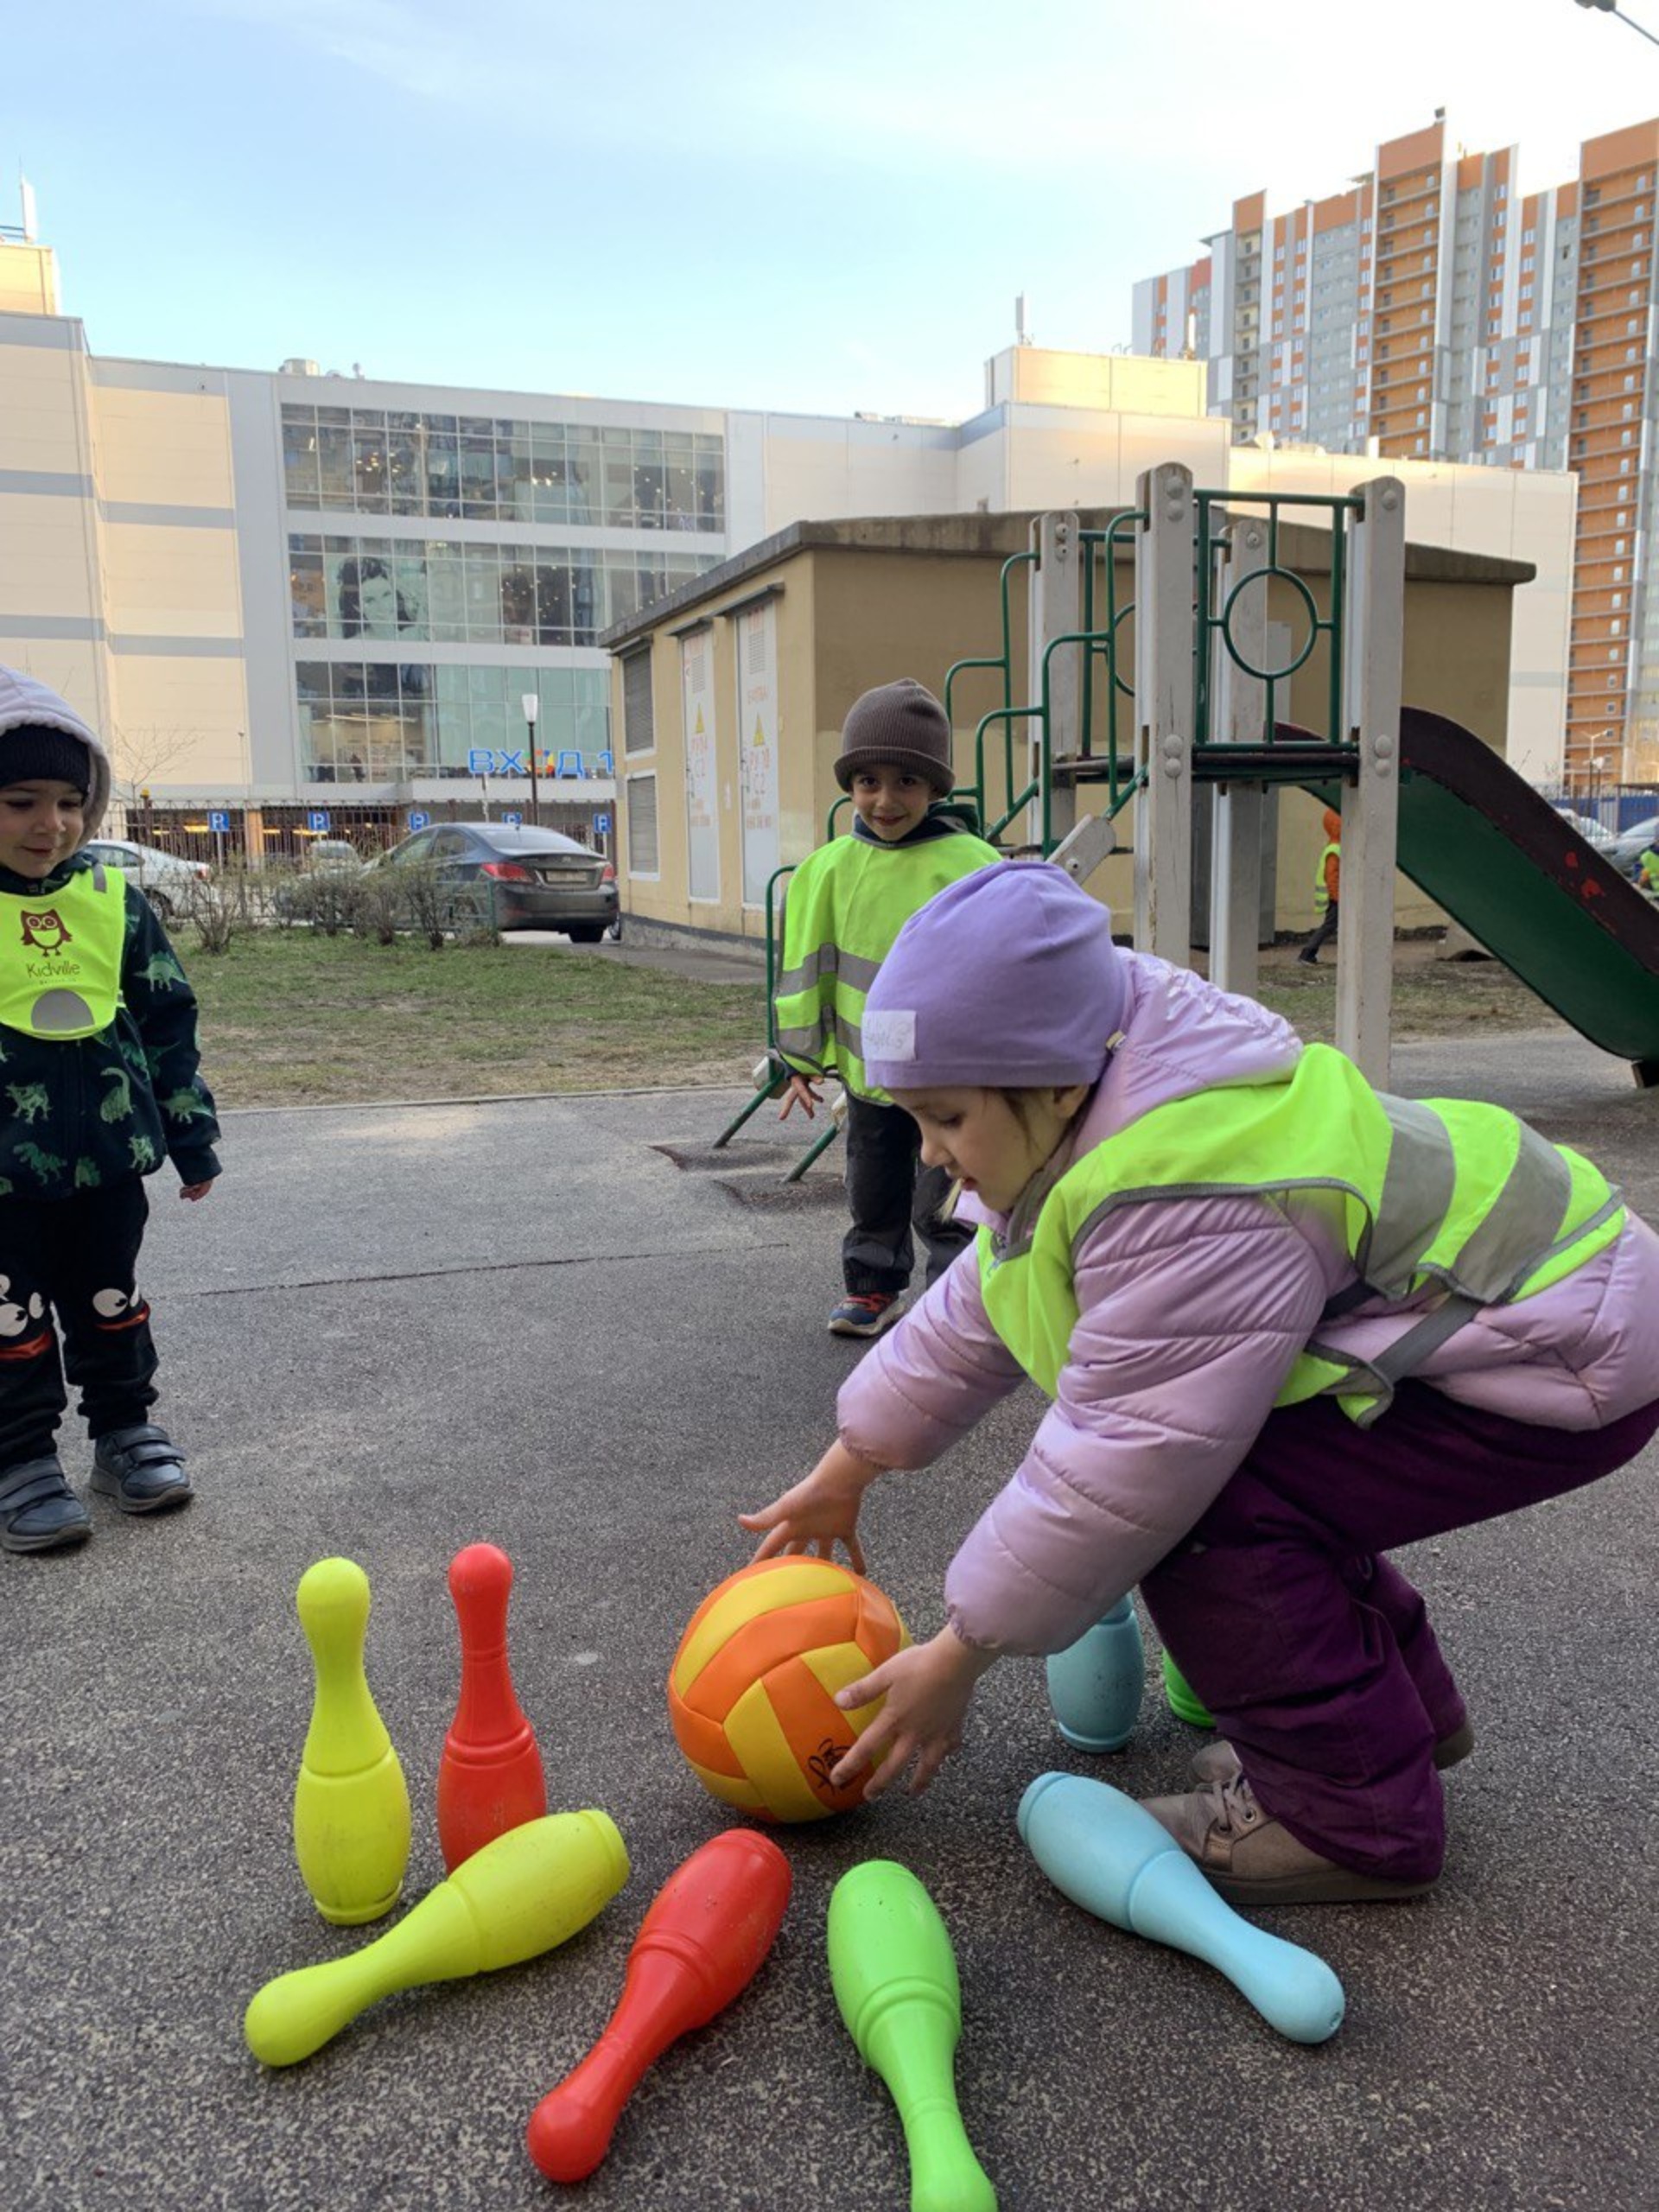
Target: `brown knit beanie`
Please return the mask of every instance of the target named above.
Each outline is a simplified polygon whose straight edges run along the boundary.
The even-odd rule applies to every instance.
[[[918,681],[906,677],[868,691],[853,704],[843,726],[842,752],[833,766],[837,784],[849,791],[855,772],[879,766],[891,766],[925,777],[938,797],[947,796],[956,784],[950,728],[941,703]]]

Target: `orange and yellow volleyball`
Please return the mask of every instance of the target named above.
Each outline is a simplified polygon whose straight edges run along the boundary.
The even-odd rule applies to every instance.
[[[836,1789],[829,1776],[860,1732],[882,1709],[880,1700],[849,1714],[836,1706],[834,1694],[910,1644],[910,1637],[893,1604],[875,1585],[842,1564],[804,1554],[788,1554],[754,1563],[727,1578],[697,1607],[681,1639],[668,1678],[668,1705],[675,1738],[697,1779],[711,1794],[743,1815],[783,1822],[815,1821],[861,1802],[868,1777]]]

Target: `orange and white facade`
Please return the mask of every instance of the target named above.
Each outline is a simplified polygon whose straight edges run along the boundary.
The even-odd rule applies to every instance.
[[[1575,472],[1580,483],[1569,683],[1558,772],[1575,782],[1659,776],[1659,593],[1644,590],[1659,497],[1655,454],[1654,216],[1659,120],[1586,143],[1576,181],[1522,195],[1516,148],[1472,154],[1454,144],[1440,116],[1427,128],[1382,144],[1349,190],[1270,216],[1260,194],[1234,202],[1230,228],[1207,239],[1202,260],[1135,287],[1134,346],[1152,355],[1189,350],[1210,367],[1211,412],[1229,417],[1236,442],[1313,446],[1387,458]]]

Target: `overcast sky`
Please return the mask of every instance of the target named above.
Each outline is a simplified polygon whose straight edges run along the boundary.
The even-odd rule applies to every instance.
[[[1103,352],[1128,340],[1133,281],[1193,257],[1202,233],[1227,226],[1232,198],[1261,185],[1274,206],[1341,189],[1382,141],[1428,124],[1437,105],[1471,149],[1519,143],[1523,189],[1572,177],[1581,139],[1659,116],[1659,49],[1624,21],[1563,0],[890,0],[763,7],[712,0],[44,0],[8,10],[0,43],[0,224],[18,222],[17,173],[34,185],[41,238],[58,249],[64,308],[83,320],[94,353],[271,368],[292,353],[386,378],[741,407],[964,416],[981,404],[984,359],[1012,340],[1017,292],[1037,343]],[[1659,36],[1659,0],[1622,0],[1624,13]]]

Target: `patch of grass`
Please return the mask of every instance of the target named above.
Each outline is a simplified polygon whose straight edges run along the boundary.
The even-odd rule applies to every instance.
[[[237,936],[226,953],[211,958],[181,947],[200,1005],[204,1073],[222,1106],[241,1107],[626,1088],[743,1084],[766,1039],[763,984],[701,982],[621,963],[613,954],[553,947],[452,944],[438,954],[403,940],[391,946],[300,931],[258,931]]]
[[[1497,961],[1444,961],[1433,957],[1421,945],[1404,944],[1397,948],[1391,1005],[1392,1034],[1398,1042],[1472,1032],[1482,1033],[1551,1028],[1559,1026],[1559,1017],[1508,969]],[[1319,968],[1299,967],[1292,958],[1264,964],[1256,995],[1261,1002],[1288,1020],[1305,1041],[1330,1043],[1334,1040],[1335,967],[1329,957]]]

